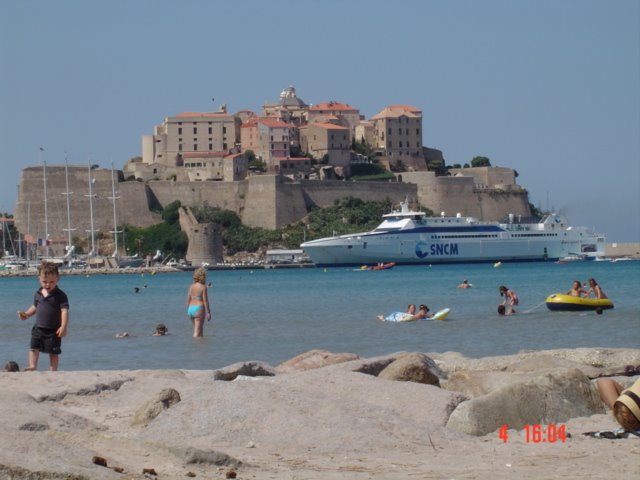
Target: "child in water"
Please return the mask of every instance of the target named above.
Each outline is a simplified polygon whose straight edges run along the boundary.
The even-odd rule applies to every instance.
[[[35,292],[33,304],[25,311],[18,311],[19,320],[24,320],[36,314],[36,322],[32,329],[29,356],[29,365],[23,370],[28,371],[37,370],[38,361],[40,352],[49,354],[50,360],[49,371],[57,371],[59,362],[59,356],[62,352],[61,347],[62,338],[66,336],[69,317],[69,303],[67,295],[57,287],[60,277],[57,265],[51,262],[42,262],[38,269],[38,276],[41,287]]]

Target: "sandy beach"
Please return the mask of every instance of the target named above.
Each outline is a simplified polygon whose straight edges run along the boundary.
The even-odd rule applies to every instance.
[[[4,412],[0,421],[0,479],[97,479],[181,478],[300,479],[356,479],[441,478],[451,479],[518,478],[604,478],[636,472],[640,463],[640,438],[607,440],[585,436],[584,432],[616,429],[616,421],[599,401],[592,377],[622,371],[626,365],[640,365],[640,350],[603,348],[522,352],[516,355],[470,359],[456,353],[394,354],[369,359],[314,350],[277,367],[251,361],[217,370],[151,370],[0,373],[0,396]],[[527,436],[520,423],[565,426],[568,439]],[[464,433],[465,428],[492,429],[495,424],[499,427],[485,434]],[[574,383],[580,386],[557,396],[557,390]],[[415,377],[416,365],[426,366],[427,373]],[[614,377],[625,384],[631,384],[636,377]],[[507,438],[500,438],[499,426],[507,424]],[[463,416],[458,414],[472,403],[477,405]],[[404,362],[401,374],[391,368]],[[415,380],[398,381],[409,373]],[[475,410],[481,418],[471,419]]]

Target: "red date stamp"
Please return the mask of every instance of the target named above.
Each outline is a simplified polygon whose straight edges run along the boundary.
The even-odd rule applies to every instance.
[[[536,424],[532,425],[526,424],[523,428],[525,435],[525,443],[553,443],[560,442],[565,443],[566,439],[570,437],[570,435],[566,433],[566,424],[550,424],[546,425]],[[508,431],[508,425],[504,424],[499,430],[499,438],[503,440],[506,444],[509,438]]]

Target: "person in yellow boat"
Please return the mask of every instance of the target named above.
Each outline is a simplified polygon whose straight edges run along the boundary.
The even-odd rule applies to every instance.
[[[587,296],[587,293],[582,287],[581,281],[575,280],[572,285],[571,289],[567,292],[567,294],[572,296],[579,297]]]
[[[587,292],[585,296],[589,296],[593,293],[596,299],[608,299],[608,298],[596,281],[594,278],[590,278],[588,281],[590,288]]]

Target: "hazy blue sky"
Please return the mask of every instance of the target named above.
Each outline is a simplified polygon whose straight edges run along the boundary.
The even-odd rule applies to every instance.
[[[448,164],[469,162],[476,155],[488,156],[494,166],[515,167],[534,204],[566,213],[574,224],[587,226],[607,234],[609,241],[640,241],[640,4],[639,0],[431,1],[324,0],[320,1],[171,1],[9,0],[0,2],[0,210],[13,211],[21,168],[37,164],[39,146],[46,148],[43,158],[50,164],[63,164],[65,150],[71,164],[97,163],[107,167],[112,159],[118,169],[131,157],[141,154],[141,139],[166,117],[185,111],[209,111],[226,102],[231,113],[245,108],[260,112],[263,103],[276,101],[280,92],[291,84],[308,104],[332,100],[350,103],[369,118],[388,104],[407,103],[423,110],[424,144],[442,150]]]

